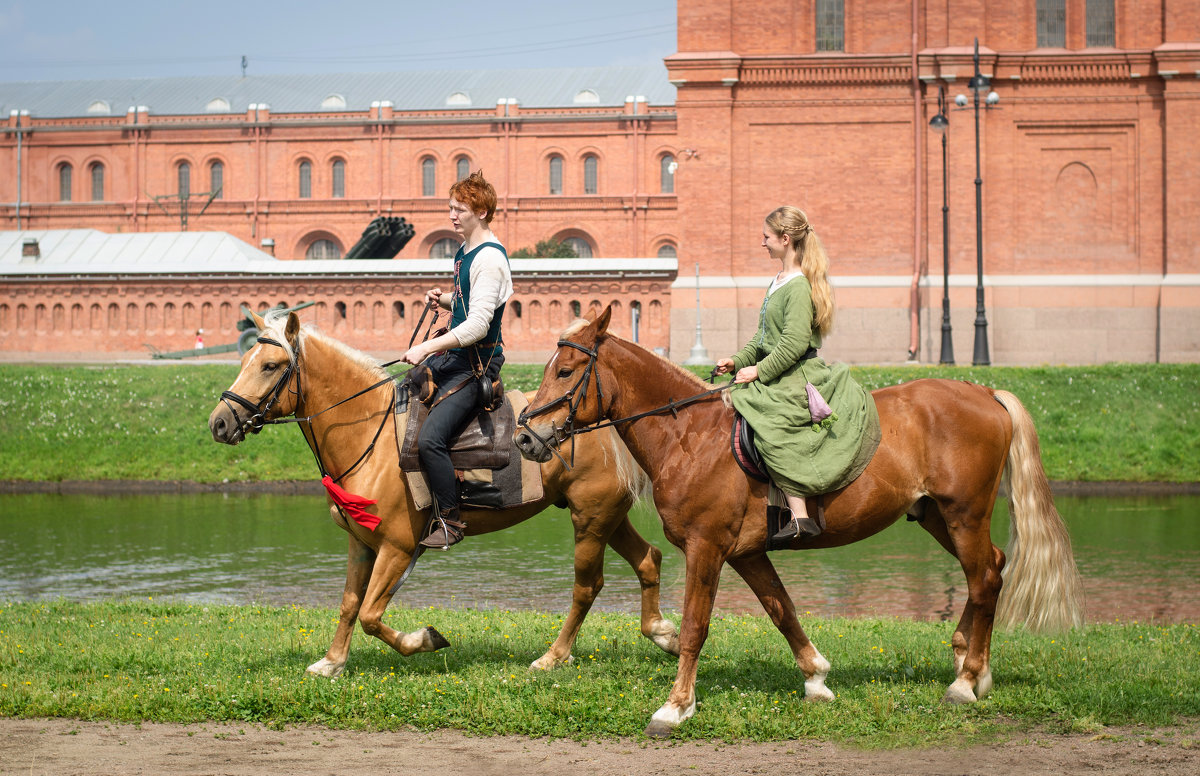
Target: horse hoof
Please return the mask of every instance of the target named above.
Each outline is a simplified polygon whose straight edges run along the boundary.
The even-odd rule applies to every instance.
[[[432,626],[426,627],[426,633],[433,652],[450,646],[450,642]]]
[[[307,668],[306,673],[313,675],[329,678],[336,678],[340,676],[344,669],[344,663],[338,664],[324,658],[312,664]]]
[[[565,660],[559,660],[548,653],[531,663],[530,668],[531,671],[547,671],[552,670],[562,665],[568,665],[574,661],[573,655],[568,655]]]
[[[663,739],[670,738],[674,728],[664,722],[656,720],[652,720],[650,724],[646,727],[644,733],[648,738]]]
[[[958,704],[972,703],[976,701],[977,697],[965,680],[959,679],[950,685],[942,699],[943,703]]]
[[[978,699],[982,699],[989,694],[992,688],[993,684],[992,676],[989,670],[978,677],[975,690],[975,694]]]

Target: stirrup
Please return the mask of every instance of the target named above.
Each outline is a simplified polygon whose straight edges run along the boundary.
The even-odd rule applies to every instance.
[[[785,541],[795,538],[803,540],[810,540],[818,536],[823,532],[821,527],[815,519],[806,517],[800,518],[793,516],[783,528],[772,537],[772,541]]]
[[[436,518],[437,526],[418,544],[429,549],[445,550],[463,540],[466,523],[452,518],[448,515],[440,515]],[[457,516],[457,511],[450,513]]]

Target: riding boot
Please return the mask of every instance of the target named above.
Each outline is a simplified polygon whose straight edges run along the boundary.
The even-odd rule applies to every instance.
[[[803,540],[809,540],[818,536],[822,533],[822,529],[815,519],[809,517],[799,518],[793,515],[785,526],[771,538],[775,541],[784,541],[795,538]]]
[[[431,549],[445,550],[461,541],[467,526],[460,518],[459,508],[451,508],[438,513],[434,528],[428,536],[420,542],[421,546]]]

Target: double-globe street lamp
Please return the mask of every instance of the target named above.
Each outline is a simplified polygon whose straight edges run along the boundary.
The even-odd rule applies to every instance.
[[[983,280],[982,201],[982,190],[979,119],[980,95],[986,92],[986,109],[995,106],[999,100],[999,95],[990,89],[990,79],[981,74],[979,62],[979,45],[977,37],[974,42],[974,74],[967,86],[974,94],[975,134],[975,151],[976,173],[975,177],[976,201],[976,235],[977,263],[976,312],[973,366],[990,365],[990,359],[987,338],[987,325],[984,301]],[[954,101],[960,109],[966,107],[967,99],[965,95],[959,94]]]
[[[942,218],[943,236],[943,278],[944,282],[942,304],[941,349],[939,364],[952,366],[954,362],[948,291],[949,258],[948,199],[947,170],[947,135],[949,123],[946,111],[944,86],[939,84],[938,93],[938,112],[929,122],[930,128],[941,135],[943,191]]]

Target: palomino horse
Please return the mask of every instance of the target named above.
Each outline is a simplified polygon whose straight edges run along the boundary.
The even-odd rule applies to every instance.
[[[361,620],[362,629],[405,656],[447,647],[448,643],[433,627],[405,634],[384,625],[383,614],[409,565],[426,524],[426,515],[415,508],[398,465],[394,423],[390,421],[395,395],[387,374],[369,357],[306,327],[302,329],[295,313],[254,318],[263,336],[243,357],[240,372],[227,395],[259,416],[254,431],[273,419],[295,415],[324,472],[345,476],[339,484],[351,493],[379,500],[367,509],[381,520],[373,531],[346,517],[331,501],[330,517],[350,535],[348,568],[336,634],[325,656],[308,667],[308,673],[338,677],[346,665],[355,619]],[[659,606],[660,551],[645,541],[630,524],[627,514],[645,477],[614,433],[579,447],[574,468],[568,471],[557,462],[542,466],[544,499],[513,509],[465,511],[471,535],[508,528],[557,503],[570,508],[575,538],[573,605],[554,644],[531,668],[548,669],[567,661],[580,627],[603,583],[603,559],[606,542],[631,564],[641,583],[642,632],[663,650],[679,654],[675,625],[662,617]],[[210,415],[209,426],[215,441],[233,445],[245,439],[245,424],[224,396]]]
[[[909,514],[962,564],[969,596],[951,642],[956,675],[943,700],[968,703],[988,693],[992,683],[989,662],[993,620],[1039,629],[1062,629],[1082,624],[1079,584],[1068,535],[1051,499],[1031,418],[1014,395],[965,382],[927,379],[874,391],[883,439],[868,469],[848,487],[824,496],[826,531],[808,544],[793,540],[792,549],[833,547],[860,541]],[[824,701],[834,697],[824,682],[831,666],[803,632],[793,604],[766,555],[765,485],[746,477],[729,451],[733,410],[693,375],[642,348],[607,333],[610,309],[591,321],[579,321],[567,330],[545,369],[542,385],[523,416],[514,440],[528,458],[546,461],[555,447],[604,419],[611,421],[652,481],[654,500],[668,539],[684,552],[686,575],[677,676],[667,702],[655,713],[645,733],[664,737],[695,712],[697,660],[707,635],[722,565],[727,562],[746,581],[787,641],[805,678],[805,698]],[[1011,488],[1012,534],[999,609],[1005,554],[990,542],[992,505],[1007,467]]]

